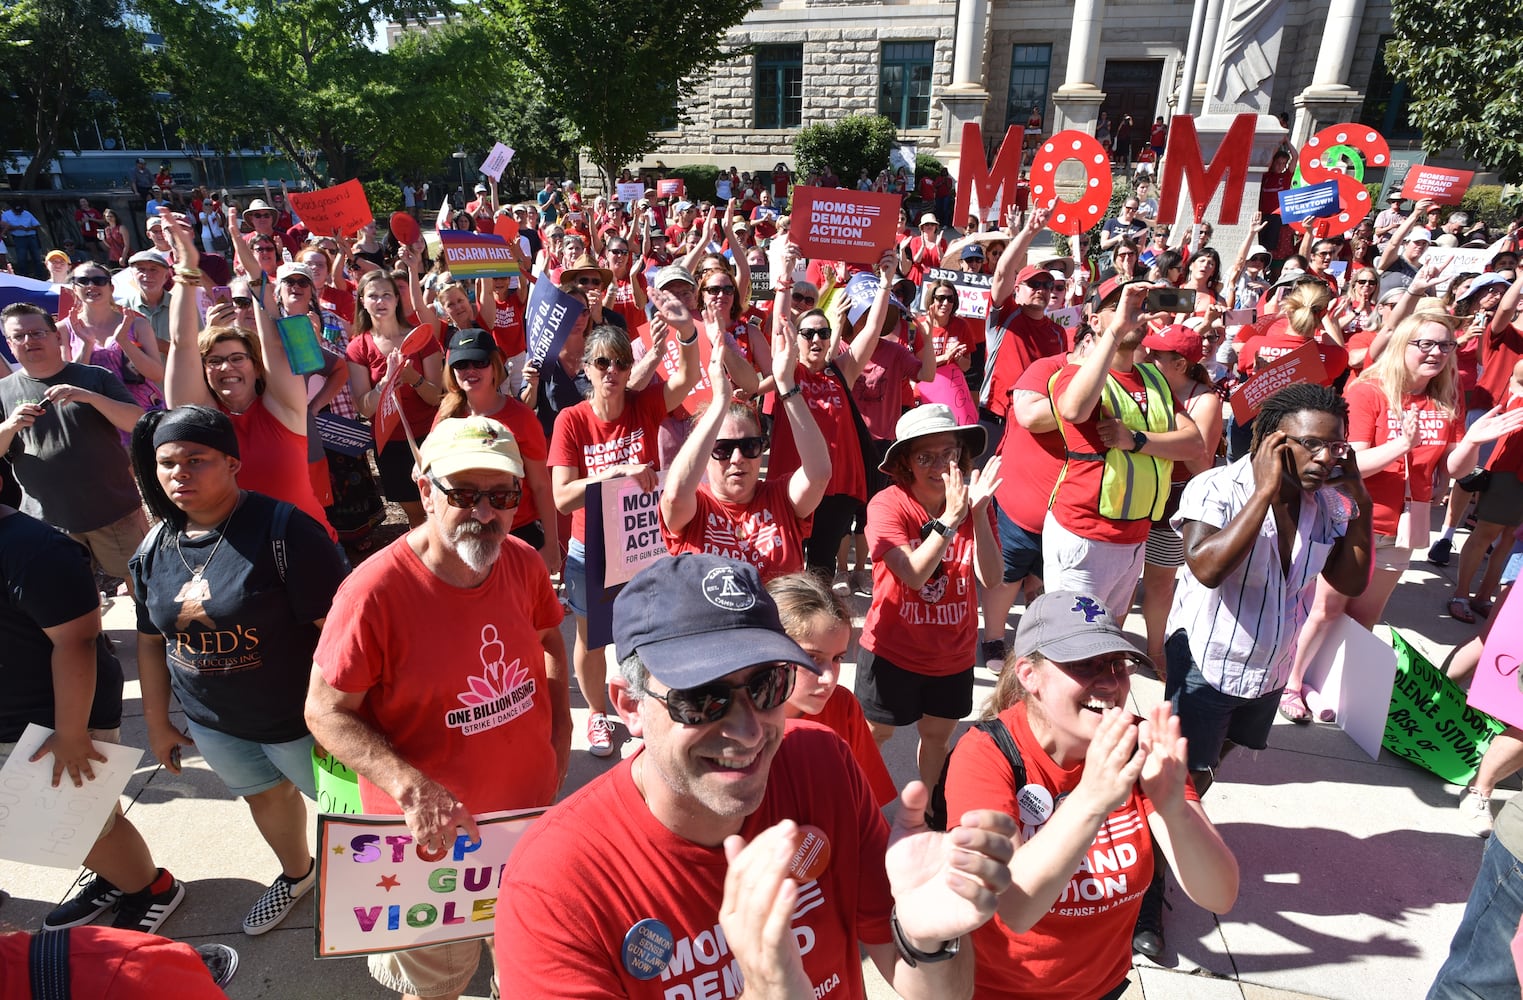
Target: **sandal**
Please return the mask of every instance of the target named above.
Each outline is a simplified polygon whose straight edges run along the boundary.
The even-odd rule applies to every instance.
[[[1476,623],[1476,617],[1469,602],[1465,598],[1455,597],[1448,602],[1447,610],[1449,615],[1456,620],[1468,624]]]
[[[1299,690],[1287,687],[1282,690],[1278,710],[1280,715],[1287,720],[1299,725],[1309,724],[1312,718],[1310,710],[1305,701],[1303,693]]]
[[[1483,619],[1488,619],[1494,607],[1494,602],[1471,599],[1469,603],[1469,607],[1473,613]]]

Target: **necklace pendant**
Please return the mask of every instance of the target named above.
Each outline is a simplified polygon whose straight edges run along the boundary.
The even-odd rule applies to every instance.
[[[209,585],[202,575],[206,566],[196,569],[191,577],[180,589],[174,600],[182,603],[195,601],[204,602],[210,600],[211,596]]]

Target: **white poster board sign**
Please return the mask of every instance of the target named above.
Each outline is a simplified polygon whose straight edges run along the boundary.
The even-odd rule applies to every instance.
[[[106,762],[91,761],[94,778],[76,788],[66,771],[53,788],[53,758],[51,754],[34,763],[29,761],[53,730],[30,723],[0,772],[0,857],[18,862],[65,869],[80,867],[142,758],[143,750],[97,741],[93,745],[108,758]]]

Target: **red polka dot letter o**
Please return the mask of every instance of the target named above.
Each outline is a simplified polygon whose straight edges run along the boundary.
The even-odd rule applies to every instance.
[[[1356,124],[1341,124],[1325,128],[1309,139],[1299,152],[1299,164],[1303,180],[1310,185],[1334,179],[1339,187],[1340,209],[1339,214],[1317,221],[1317,235],[1336,236],[1354,229],[1371,210],[1370,196],[1363,183],[1351,174],[1329,168],[1323,161],[1323,152],[1334,146],[1345,146],[1354,149],[1363,157],[1365,168],[1384,168],[1390,165],[1390,153],[1387,141],[1373,128]],[[1304,225],[1294,224],[1298,230],[1304,229]]]
[[[1110,201],[1113,186],[1109,156],[1098,141],[1086,133],[1075,130],[1065,130],[1047,139],[1037,152],[1030,169],[1031,204],[1035,207],[1053,205],[1048,225],[1054,232],[1073,236],[1086,231],[1103,222]],[[1085,170],[1084,194],[1075,202],[1060,201],[1056,185],[1056,177],[1059,165],[1068,160],[1078,160]]]

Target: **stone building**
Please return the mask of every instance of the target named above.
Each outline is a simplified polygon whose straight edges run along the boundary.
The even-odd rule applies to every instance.
[[[1385,72],[1378,54],[1392,30],[1389,0],[967,0],[959,2],[870,2],[866,0],[764,0],[729,37],[738,54],[715,70],[684,110],[685,121],[666,134],[645,163],[708,163],[752,171],[791,161],[792,139],[800,126],[853,113],[884,112],[897,123],[901,139],[954,158],[966,119],[980,123],[986,148],[997,146],[1008,125],[1024,125],[1036,107],[1047,132],[1070,126],[1092,131],[1102,111],[1113,124],[1130,114],[1140,143],[1154,117],[1244,110],[1244,86],[1258,94],[1261,114],[1287,113],[1296,143],[1326,124],[1354,120],[1377,126],[1395,148],[1413,144],[1418,136],[1406,123],[1404,89]],[[1219,108],[1207,99],[1221,90]]]

